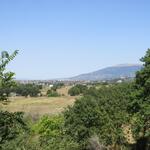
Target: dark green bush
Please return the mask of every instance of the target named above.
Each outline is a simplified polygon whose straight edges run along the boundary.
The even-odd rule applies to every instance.
[[[130,99],[131,93],[133,88],[132,84],[121,84],[117,85],[114,85],[110,87],[107,87],[101,88],[97,90],[94,88],[90,88],[84,95],[84,96],[76,101],[73,107],[69,107],[64,113],[65,122],[66,134],[70,135],[75,141],[81,145],[82,149],[84,149],[87,145],[88,141],[90,137],[96,134],[99,138],[101,143],[107,146],[108,145],[122,145],[126,144],[126,141],[123,132],[122,125],[127,123],[129,118],[127,110],[128,103]]]
[[[17,94],[18,95],[27,97],[28,96],[35,97],[39,95],[40,94],[42,93],[40,92],[41,86],[40,85],[32,84],[19,84],[10,91],[13,92]]]
[[[56,92],[58,91],[48,90],[47,92],[47,96],[50,97],[59,97],[60,95]]]
[[[58,83],[54,84],[54,85],[51,89],[51,90],[56,91],[58,89],[59,89],[64,86],[64,83]]]
[[[10,113],[6,111],[7,112],[0,111],[0,144],[4,144],[6,142],[11,140],[15,138],[22,132],[25,130],[27,130],[27,127],[25,123],[24,122],[23,117],[23,113],[19,112],[14,113]]]
[[[69,88],[68,94],[72,96],[74,96],[78,95],[83,94],[88,90],[87,86],[79,84],[74,86],[70,89]]]

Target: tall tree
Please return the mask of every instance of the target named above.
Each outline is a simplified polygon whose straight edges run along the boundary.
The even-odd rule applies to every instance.
[[[148,49],[145,56],[142,58],[141,59],[142,63],[143,61],[143,68],[139,71],[137,72],[135,82],[136,89],[135,93],[135,97],[133,101],[132,102],[130,109],[133,115],[133,129],[135,137],[137,140],[137,149],[148,150],[148,144],[150,149],[150,146],[150,107],[150,49]]]
[[[13,80],[15,74],[14,73],[9,71],[7,73],[6,71],[6,67],[9,63],[9,62],[13,60],[18,53],[18,50],[14,51],[11,55],[6,51],[2,51],[0,57],[0,101],[4,101],[7,100],[9,92],[9,90],[13,85],[14,87],[15,82]]]
[[[2,148],[2,144],[3,144],[8,141],[11,140],[17,136],[21,130],[26,128],[26,124],[24,122],[22,118],[23,118],[23,113],[20,112],[10,113],[6,111],[5,112],[0,110],[0,149],[4,149]],[[4,101],[8,99],[8,95],[6,94],[6,90],[14,86],[15,82],[13,81],[14,73],[12,72],[8,72],[6,71],[6,67],[11,60],[13,60],[18,53],[17,49],[15,52],[10,55],[9,54],[9,53],[5,51],[1,52],[0,59],[0,101]]]

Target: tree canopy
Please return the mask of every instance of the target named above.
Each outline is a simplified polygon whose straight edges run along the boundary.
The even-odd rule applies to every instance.
[[[150,143],[150,104],[150,49],[148,49],[145,56],[141,58],[141,60],[143,63],[143,68],[139,71],[137,72],[135,82],[135,90],[133,99],[130,104],[130,111],[134,120],[132,126],[133,124],[133,130],[135,138],[139,141],[140,144],[137,146],[140,147],[141,146],[143,150],[147,148],[147,144],[148,146]]]
[[[2,144],[15,138],[16,138],[18,134],[20,134],[22,129],[26,128],[26,126],[22,118],[23,118],[23,113],[20,112],[12,113],[5,111],[5,112],[0,110],[0,148],[2,148],[1,145]],[[14,51],[14,53],[10,55],[9,54],[8,52],[4,51],[1,53],[0,60],[0,100],[3,101],[7,100],[8,96],[5,92],[6,89],[9,89],[15,85],[15,83],[13,79],[14,75],[14,73],[12,72],[6,72],[6,66],[8,65],[11,60],[13,60],[18,53],[18,51]]]
[[[0,59],[0,101],[3,101],[7,100],[9,92],[9,89],[15,85],[15,83],[13,79],[15,74],[14,73],[9,71],[7,73],[6,71],[6,67],[9,63],[9,62],[13,60],[18,53],[18,50],[17,50],[15,51],[10,55],[7,51],[5,51],[1,52]]]

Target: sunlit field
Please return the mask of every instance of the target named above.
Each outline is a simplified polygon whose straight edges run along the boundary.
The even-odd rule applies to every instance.
[[[66,97],[67,96],[63,97],[44,97],[30,98],[20,97],[10,98],[10,102],[7,103],[7,105],[1,105],[2,109],[5,110],[12,112],[21,111],[27,113],[25,114],[36,115],[41,115],[39,116],[46,114],[57,114],[61,112],[69,105],[73,105],[74,101],[75,101],[75,97]]]
[[[38,116],[47,115],[52,115],[61,113],[67,106],[72,105],[77,97],[69,96],[68,93],[69,86],[66,86],[58,90],[58,93],[64,96],[56,97],[49,97],[45,96],[41,97],[29,97],[27,98],[19,96],[20,97],[13,97],[9,98],[9,103],[8,101],[5,105],[1,103],[0,106],[2,109],[10,112],[14,112],[21,111],[25,113],[25,115],[29,115],[33,116],[37,115]]]

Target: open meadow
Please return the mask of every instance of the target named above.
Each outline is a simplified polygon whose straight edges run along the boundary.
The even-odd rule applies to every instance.
[[[0,103],[0,108],[5,111],[14,112],[20,111],[25,113],[25,115],[35,116],[50,115],[55,115],[61,113],[67,106],[72,105],[73,105],[75,100],[78,97],[76,96],[70,96],[68,95],[68,91],[70,88],[69,86],[65,86],[60,89],[58,89],[58,93],[64,96],[56,97],[49,97],[45,96],[39,97],[27,97],[27,98],[22,96],[10,97],[8,102],[4,105],[3,103]],[[43,93],[47,93],[45,92],[43,91]]]
[[[74,101],[75,101],[75,97],[65,96],[63,97],[42,97],[32,98],[18,97],[10,98],[10,100],[7,104],[7,105],[0,104],[2,105],[0,105],[3,110],[6,110],[10,112],[14,112],[21,111],[26,113],[24,114],[31,115],[37,115],[41,116],[46,114],[50,115],[57,114],[61,112],[69,105],[73,105]]]

